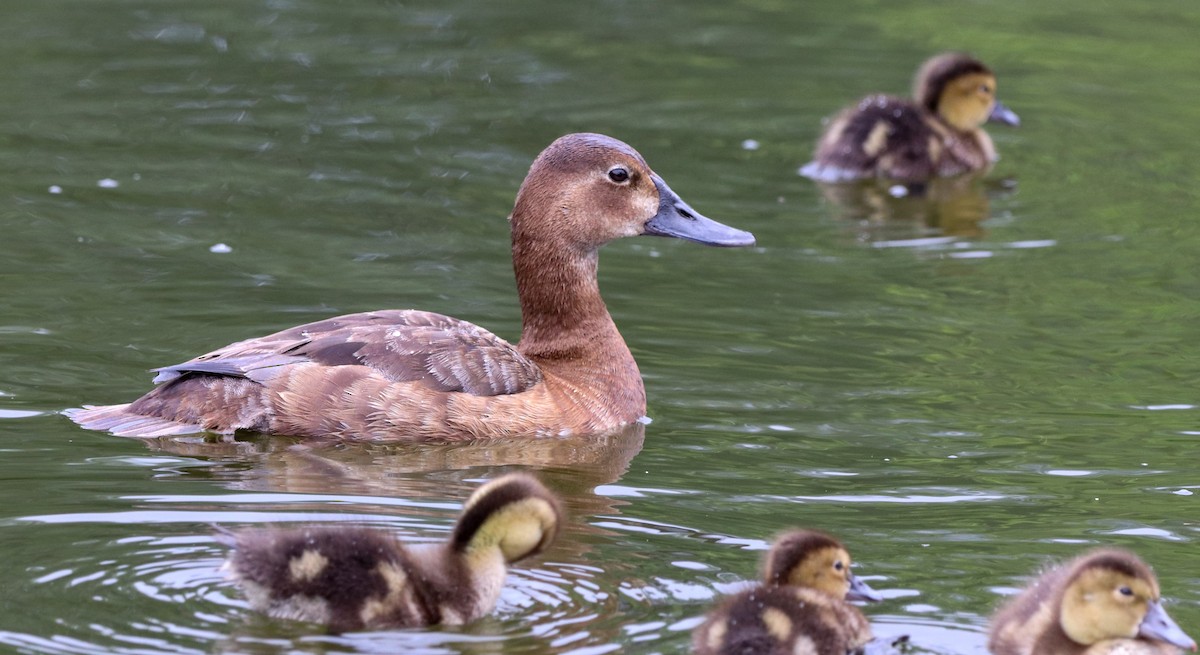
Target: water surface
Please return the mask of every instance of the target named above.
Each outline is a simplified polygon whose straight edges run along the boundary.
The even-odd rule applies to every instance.
[[[1101,543],[1134,548],[1159,570],[1171,614],[1195,636],[1200,630],[1195,456],[1198,292],[1194,128],[1200,118],[1200,92],[1191,84],[1200,16],[1190,3],[982,3],[935,6],[909,2],[561,3],[351,3],[219,0],[199,6],[138,0],[96,3],[70,1],[10,6],[0,27],[0,198],[0,572],[0,643],[21,653],[178,652],[678,653],[713,598],[750,578],[770,536],[796,524],[828,529],[849,543],[863,576],[889,599],[868,610],[879,634],[911,633],[917,653],[984,653],[986,616],[1037,565]],[[520,329],[504,219],[531,159],[557,135],[586,129],[626,139],[699,211],[757,234],[757,248],[725,251],[658,239],[629,239],[605,248],[600,277],[606,301],[645,375],[652,424],[609,439],[451,447],[307,446],[283,439],[133,441],[81,430],[57,413],[66,407],[129,400],[150,388],[148,372],[232,341],[340,313],[401,306],[449,313],[515,339]],[[253,615],[223,576],[209,524],[367,521],[419,542],[445,537],[461,501],[480,480],[512,469],[535,470],[566,497],[571,523],[550,553],[514,568],[496,616],[463,628],[338,636]],[[948,47],[974,51],[998,71],[1000,96],[1025,119],[1020,130],[991,129],[1003,159],[988,176],[932,205],[878,191],[846,201],[797,176],[825,117],[867,91],[903,93],[922,58]]]

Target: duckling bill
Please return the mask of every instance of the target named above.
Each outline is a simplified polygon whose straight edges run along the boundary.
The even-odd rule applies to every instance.
[[[458,440],[479,438],[561,436],[610,432],[634,423],[646,414],[645,392],[639,369],[607,310],[597,284],[598,250],[613,239],[641,235],[667,236],[722,247],[753,245],[754,235],[707,218],[683,201],[634,149],[621,141],[597,134],[570,134],[555,141],[535,159],[520,189],[510,218],[513,263],[522,316],[521,338],[515,346],[476,325],[436,313],[413,310],[383,310],[334,317],[235,343],[179,364],[156,369],[158,386],[132,403],[71,410],[69,416],[82,426],[123,436],[159,437],[205,431],[227,434],[242,430],[307,437],[373,441]]]
[[[988,648],[995,655],[1176,655],[1181,649],[1196,650],[1196,643],[1167,614],[1161,603],[1158,581],[1151,569],[1133,553],[1116,549],[1101,549],[1085,554],[1070,562],[1046,571],[996,613],[990,626]]]
[[[382,530],[359,527],[312,527],[297,529],[258,528],[218,535],[217,539],[232,548],[224,569],[242,587],[252,607],[273,617],[326,624],[333,632],[416,627],[436,624],[457,625],[475,620],[491,612],[500,596],[507,565],[543,551],[554,540],[562,520],[560,501],[539,482],[527,475],[509,474],[479,487],[468,499],[448,543],[404,546]]]
[[[917,72],[912,100],[885,95],[872,95],[845,109],[832,119],[818,142],[813,161],[801,168],[801,174],[821,182],[842,182],[875,177],[911,182],[986,170],[999,158],[992,140],[981,127],[986,121],[1019,126],[1019,116],[996,99],[996,76],[985,64],[967,54],[951,52],[938,55],[926,61]]]
[[[850,555],[840,542],[826,534],[809,530],[797,530],[783,535],[774,542],[764,561],[763,582],[752,589],[730,597],[719,604],[693,634],[693,651],[698,655],[845,655],[863,648],[874,640],[868,619],[847,600],[880,601],[882,597],[852,573]]]

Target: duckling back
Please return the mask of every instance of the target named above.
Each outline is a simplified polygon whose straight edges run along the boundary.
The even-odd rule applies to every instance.
[[[693,651],[698,655],[843,655],[863,647],[873,639],[869,623],[856,607],[815,590],[788,586],[762,586],[729,598],[714,610],[710,617],[693,635]]]
[[[793,530],[777,538],[764,558],[763,583],[750,590],[731,596],[716,607],[693,635],[693,649],[699,655],[799,654],[808,655],[842,655],[865,647],[873,638],[869,623],[858,608],[846,602],[847,598],[858,600],[881,600],[877,593],[851,573],[851,558],[842,544],[827,534],[810,530]]]
[[[225,566],[231,577],[241,585],[252,607],[276,618],[328,624],[335,632],[375,627],[415,627],[443,622],[442,607],[431,590],[445,581],[410,575],[420,568],[410,553],[383,531],[361,527],[335,528],[312,528],[294,530],[259,529],[238,531],[232,541],[233,550]]]

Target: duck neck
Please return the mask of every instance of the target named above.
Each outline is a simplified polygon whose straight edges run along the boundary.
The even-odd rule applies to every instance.
[[[513,259],[523,324],[519,347],[522,353],[540,363],[556,361],[573,361],[596,356],[613,357],[614,349],[631,358],[601,297],[597,283],[598,250],[573,248],[570,244],[550,243],[534,238],[520,238],[514,233]]]

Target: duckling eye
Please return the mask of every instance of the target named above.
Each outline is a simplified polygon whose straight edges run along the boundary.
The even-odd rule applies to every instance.
[[[629,172],[623,167],[618,166],[611,169],[608,173],[608,177],[612,182],[620,184],[629,180]]]
[[[980,87],[980,91],[985,94],[989,94],[993,91],[992,90],[990,86],[986,84],[985,84]]]
[[[1128,596],[1132,596],[1133,592],[1131,588],[1127,586],[1123,586],[1118,589],[1118,591],[1121,595]]]
[[[843,562],[839,560],[834,563],[834,566],[835,570],[840,571],[844,570],[845,567]]]

